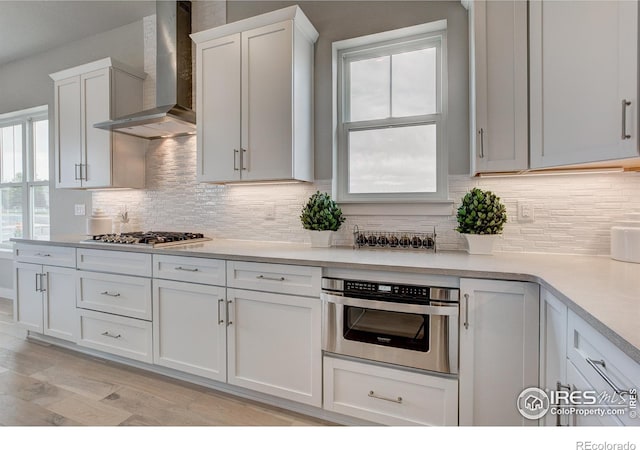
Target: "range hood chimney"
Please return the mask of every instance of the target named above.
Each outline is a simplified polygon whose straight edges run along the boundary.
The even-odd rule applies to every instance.
[[[196,134],[195,113],[192,109],[192,44],[189,36],[191,32],[191,1],[173,1],[157,0],[156,4],[157,38],[156,73],[156,107],[109,121],[94,124],[94,127],[149,139],[155,139]]]

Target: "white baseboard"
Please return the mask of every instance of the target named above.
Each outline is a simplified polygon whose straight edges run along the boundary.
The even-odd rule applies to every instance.
[[[13,288],[0,288],[0,298],[7,298],[13,300],[15,299],[15,292]]]

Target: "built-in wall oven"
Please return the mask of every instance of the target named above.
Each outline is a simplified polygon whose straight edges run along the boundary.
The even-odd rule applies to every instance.
[[[459,290],[455,288],[408,284],[400,284],[324,277],[322,281],[323,325],[323,350],[330,353],[448,374],[458,374],[458,336]]]

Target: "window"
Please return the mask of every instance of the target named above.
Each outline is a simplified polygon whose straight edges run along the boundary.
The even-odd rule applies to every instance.
[[[334,150],[334,195],[339,202],[417,202],[446,200],[448,196],[447,187],[447,164],[445,134],[446,104],[446,20],[333,43],[336,79],[334,84],[335,100],[336,144]]]
[[[49,134],[47,106],[12,113],[0,115],[0,194],[1,198],[0,221],[0,246],[8,246],[11,238],[47,239],[50,233],[49,214]]]

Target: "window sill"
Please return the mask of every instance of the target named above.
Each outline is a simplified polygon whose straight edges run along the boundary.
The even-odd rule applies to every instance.
[[[454,202],[450,200],[442,200],[444,201],[404,203],[340,203],[340,207],[343,213],[348,216],[367,216],[371,215],[380,216],[451,216],[455,214],[454,207]]]

